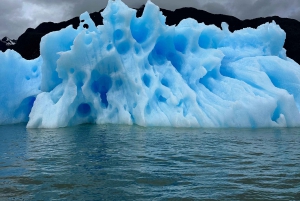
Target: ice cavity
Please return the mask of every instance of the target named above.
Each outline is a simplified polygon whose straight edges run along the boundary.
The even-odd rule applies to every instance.
[[[144,126],[207,127],[257,127],[300,126],[299,104],[300,76],[299,65],[287,57],[283,48],[285,33],[275,22],[262,25],[255,29],[248,28],[231,33],[224,22],[221,29],[211,25],[200,24],[192,19],[185,19],[177,26],[166,26],[164,17],[157,6],[148,1],[141,18],[136,18],[136,10],[128,8],[121,0],[110,1],[102,13],[104,25],[96,27],[87,12],[80,16],[80,26],[76,29],[69,27],[60,31],[51,33],[41,39],[41,55],[43,59],[41,87],[42,91],[35,100],[27,127],[31,128],[62,127],[86,123],[94,123],[135,124]]]
[[[5,124],[11,124],[23,122],[27,122],[29,118],[28,117],[32,107],[37,95],[41,92],[40,87],[41,78],[40,67],[42,62],[41,58],[29,61],[25,60],[17,53],[8,49],[5,53],[0,52],[0,105],[0,125]]]

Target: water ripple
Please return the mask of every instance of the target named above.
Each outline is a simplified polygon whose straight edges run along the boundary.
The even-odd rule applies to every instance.
[[[202,129],[144,128],[136,126],[96,125],[84,125],[70,128],[56,129],[34,129],[26,130],[23,124],[11,126],[0,126],[0,199],[42,200],[46,199],[63,200],[204,200],[300,200],[300,129]]]

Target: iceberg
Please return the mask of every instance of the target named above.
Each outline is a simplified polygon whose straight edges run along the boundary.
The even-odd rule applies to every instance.
[[[230,33],[227,23],[222,23],[222,29],[212,25],[206,25],[193,19],[185,19],[176,26],[166,26],[164,17],[157,6],[148,0],[141,18],[136,17],[136,10],[129,8],[120,0],[110,0],[102,14],[104,24],[96,27],[87,12],[80,15],[80,25],[76,30],[71,26],[44,36],[40,45],[41,57],[28,62],[11,50],[0,54],[0,59],[6,61],[0,64],[0,69],[2,81],[0,91],[1,97],[0,124],[28,121],[27,128],[51,128],[64,127],[87,123],[104,124],[108,123],[147,126],[202,127],[293,127],[300,126],[300,66],[286,56],[286,51],[283,47],[286,35],[284,31],[274,22],[261,25],[256,29],[248,28]]]

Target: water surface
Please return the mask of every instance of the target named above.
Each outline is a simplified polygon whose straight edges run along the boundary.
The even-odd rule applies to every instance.
[[[83,125],[69,128],[53,129],[26,129],[24,124],[9,126],[0,126],[0,200],[168,200],[296,200],[300,200],[300,128],[285,129],[198,129],[164,128],[145,128],[137,126],[105,125]]]

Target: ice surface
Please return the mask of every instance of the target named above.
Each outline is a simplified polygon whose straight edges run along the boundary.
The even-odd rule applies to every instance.
[[[300,95],[300,66],[287,57],[283,46],[286,34],[275,22],[262,25],[256,29],[248,28],[231,33],[226,23],[222,23],[222,30],[212,25],[199,24],[194,19],[185,19],[177,26],[166,26],[164,17],[157,6],[148,1],[141,18],[136,18],[136,10],[129,8],[120,0],[109,0],[106,8],[102,13],[104,25],[96,27],[87,12],[80,16],[81,23],[77,30],[70,27],[51,33],[42,38],[41,47],[41,56],[43,60],[41,67],[42,76],[40,93],[35,100],[27,127],[32,128],[63,127],[86,123],[94,123],[135,124],[143,126],[206,127],[285,127],[300,126]],[[22,100],[16,93],[9,92],[11,97],[17,97]],[[28,60],[25,66],[33,65]],[[29,89],[24,85],[23,91]],[[8,83],[4,86],[12,86]]]
[[[40,57],[34,60],[28,61],[24,59],[17,53],[14,51],[8,50],[4,53],[0,51],[0,106],[0,124],[11,124],[23,122],[28,122],[28,116],[35,100],[35,97],[41,92],[39,88],[40,88],[41,77],[40,68],[42,61]]]

